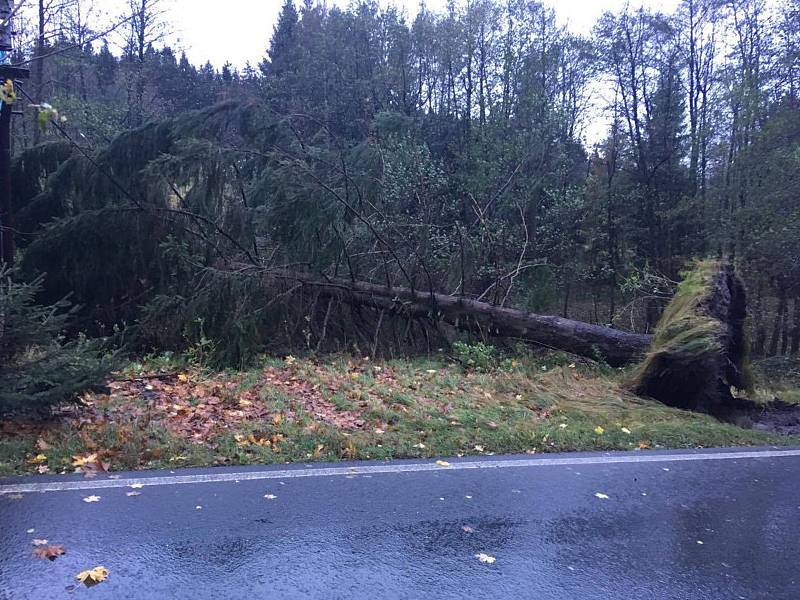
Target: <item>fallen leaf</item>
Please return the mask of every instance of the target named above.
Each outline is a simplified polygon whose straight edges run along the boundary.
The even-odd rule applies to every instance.
[[[46,455],[40,453],[35,456],[28,459],[28,463],[31,464],[41,464],[45,462],[47,462],[48,459]]]
[[[627,427],[623,427],[622,426],[621,431],[626,434],[631,434],[631,429],[630,431]]]
[[[188,382],[188,375],[183,373],[180,373],[177,378],[180,382],[184,383]]]
[[[91,453],[93,454],[77,455],[73,456],[72,467],[82,467],[90,465],[94,466],[98,458],[96,453]]]
[[[48,541],[47,539],[33,539],[31,543],[35,546],[42,546],[47,545]]]
[[[84,584],[88,587],[104,581],[108,578],[109,573],[108,569],[102,566],[98,566],[92,569],[80,572],[76,576],[76,580]]]
[[[489,564],[493,564],[496,560],[496,558],[487,554],[483,553],[479,553],[474,556],[482,563]]]
[[[566,429],[568,425],[566,423],[562,423],[558,426],[562,429]]]
[[[51,545],[34,548],[33,555],[38,558],[45,559],[52,561],[66,553],[65,549],[63,545]]]
[[[281,425],[283,418],[283,414],[279,412],[274,415],[272,421],[273,419],[273,423],[277,428]]]
[[[442,467],[449,467],[450,465],[450,463],[446,461],[442,460],[437,460],[435,464],[436,464]]]
[[[49,472],[49,468],[48,465],[44,464],[43,465],[39,465],[37,468],[37,472],[40,474],[45,474]]]
[[[87,503],[91,503],[100,501],[101,497],[102,496],[92,495],[91,495],[84,498],[83,497],[83,501]]]
[[[595,433],[599,435],[602,435],[604,432],[605,431],[603,427],[599,426],[597,426],[594,430]]]
[[[609,499],[609,496],[606,494],[598,492],[594,494],[596,498],[603,500]]]

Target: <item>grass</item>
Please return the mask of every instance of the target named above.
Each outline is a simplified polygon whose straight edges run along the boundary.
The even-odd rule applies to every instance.
[[[86,395],[83,403],[46,422],[17,420],[0,422],[0,474],[73,472],[74,457],[94,454],[112,470],[236,464],[258,464],[357,459],[423,458],[441,456],[593,450],[622,450],[774,444],[799,444],[800,438],[782,437],[721,423],[708,416],[686,412],[631,395],[622,385],[623,374],[558,354],[524,357],[481,372],[468,371],[443,356],[381,362],[342,356],[319,361],[308,359],[265,360],[259,367],[246,372],[213,373],[194,368],[177,371],[168,362],[133,365],[119,376],[130,380],[115,384],[111,395]]]

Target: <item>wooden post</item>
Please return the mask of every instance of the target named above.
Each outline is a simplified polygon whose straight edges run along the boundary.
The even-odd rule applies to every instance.
[[[12,105],[0,101],[0,264],[12,265],[14,261],[15,247],[13,234],[14,228],[14,218],[11,200],[11,127]],[[29,76],[29,70],[10,66],[10,54],[12,50],[12,32],[13,0],[0,0],[0,84],[4,84],[7,80],[24,79]]]

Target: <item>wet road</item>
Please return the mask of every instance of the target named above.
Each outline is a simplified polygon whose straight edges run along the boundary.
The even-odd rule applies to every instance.
[[[71,476],[0,481],[0,599],[71,598],[276,598],[381,598],[672,599],[800,599],[800,451],[786,453],[735,453],[588,454],[453,460],[449,466],[403,462],[246,469],[242,468],[122,474],[120,479],[84,481]],[[64,545],[68,553],[54,562],[31,558],[33,537]],[[89,590],[73,585],[76,572],[100,565],[110,569],[109,579]],[[475,555],[483,553],[497,559],[493,564],[481,563]],[[83,502],[90,495],[101,496],[98,502]],[[137,476],[144,487],[129,488]]]

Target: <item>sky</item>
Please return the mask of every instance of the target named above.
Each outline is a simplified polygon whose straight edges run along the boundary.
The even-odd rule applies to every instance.
[[[188,57],[194,64],[205,63],[208,59],[218,68],[228,61],[238,68],[249,62],[255,66],[264,57],[283,0],[166,0],[170,25],[178,47],[186,51]],[[577,33],[588,33],[596,20],[605,10],[617,10],[627,2],[633,9],[641,4],[650,8],[672,13],[681,0],[544,0],[546,4],[555,8],[559,21]],[[420,0],[393,0],[392,3],[405,9],[409,17],[414,17]],[[425,0],[430,10],[443,8],[447,0]],[[348,5],[349,0],[329,0],[330,4]],[[385,5],[389,0],[382,0]]]

